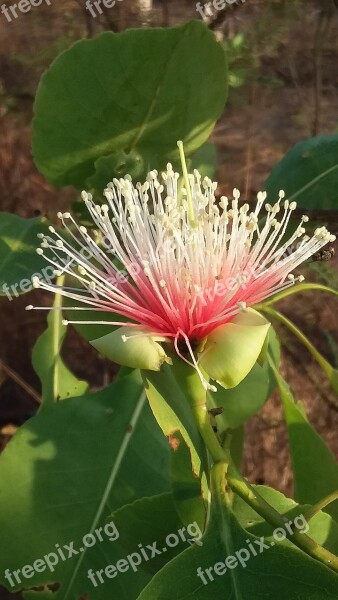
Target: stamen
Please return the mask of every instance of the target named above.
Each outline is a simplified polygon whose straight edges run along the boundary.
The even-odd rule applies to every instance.
[[[48,235],[38,234],[42,246],[36,250],[53,268],[53,276],[68,275],[75,280],[75,286],[53,284],[34,276],[33,287],[57,293],[83,305],[71,308],[80,311],[99,311],[108,315],[100,324],[121,326],[126,325],[173,340],[177,354],[198,371],[205,388],[214,390],[200,372],[190,339],[203,340],[217,327],[228,323],[239,312],[303,280],[302,276],[294,277],[293,270],[335,238],[323,227],[318,228],[312,237],[306,234],[304,226],[308,219],[304,214],[293,235],[285,241],[284,237],[296,203],[285,199],[285,193],[281,191],[276,202],[269,203],[265,192],[258,192],[254,210],[246,203],[239,207],[240,192],[235,187],[232,200],[224,196],[218,204],[215,198],[216,183],[198,173],[188,174],[183,143],[178,142],[183,178],[169,164],[162,175],[152,169],[144,183],[133,186],[130,176],[113,180],[104,191],[106,203],[101,205],[84,191],[82,197],[95,227],[95,233],[77,223],[70,213],[57,213],[66,232],[63,236],[50,225]],[[188,358],[178,348],[178,338],[185,340]],[[49,308],[29,305],[26,310],[49,310]],[[264,204],[267,210],[264,225],[260,226]],[[67,323],[94,324],[98,321],[67,321]],[[180,199],[179,181],[185,186],[184,197]],[[108,321],[114,318],[114,312],[126,321]]]

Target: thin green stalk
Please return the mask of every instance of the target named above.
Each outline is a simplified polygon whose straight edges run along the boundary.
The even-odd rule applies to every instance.
[[[203,440],[212,458],[215,463],[228,463],[228,455],[223,449],[212,427],[208,410],[206,404],[202,405],[199,405],[191,403],[191,408],[200,433]]]
[[[330,380],[332,376],[333,368],[330,364],[317,350],[306,336],[285,316],[274,309],[263,305],[260,309],[261,312],[268,314],[275,318],[285,325],[304,345],[310,352],[315,359],[325,372]]]
[[[213,465],[211,472],[211,487],[213,496],[219,498],[227,504],[228,500],[227,496],[225,492],[227,485],[226,479],[227,475],[227,465],[223,462],[218,462]]]
[[[266,300],[262,303],[255,305],[255,309],[262,310],[266,307],[273,305],[281,300],[294,294],[312,290],[321,291],[326,292],[338,296],[338,292],[330,287],[321,284],[309,283],[301,283],[301,284],[293,286],[275,295],[270,299]]]
[[[313,558],[323,563],[334,571],[338,573],[338,557],[318,544],[307,535],[299,532],[296,528],[291,535],[284,526],[286,522],[290,522],[288,518],[283,516],[264,500],[260,495],[237,471],[233,464],[230,464],[227,473],[227,482],[230,488],[236,493],[252,508],[270,524],[275,527],[283,527],[287,538],[295,545]]]
[[[305,518],[308,523],[318,512],[319,512],[325,508],[330,504],[335,501],[338,500],[338,491],[335,491],[317,503],[308,510],[304,515]]]
[[[231,459],[228,447],[222,448],[219,440],[212,427],[206,403],[206,393],[194,369],[183,364],[180,369],[180,382],[182,383],[199,431],[202,438],[214,462],[211,477],[212,489],[228,499],[227,487],[237,494],[263,518],[274,527],[284,527],[289,520],[282,515],[263,498],[237,470]],[[291,542],[306,553],[338,573],[338,558],[306,535],[301,533],[296,529],[291,533],[284,528],[286,535]]]

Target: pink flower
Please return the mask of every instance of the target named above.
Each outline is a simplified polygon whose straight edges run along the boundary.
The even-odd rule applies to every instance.
[[[156,341],[173,340],[177,354],[197,367],[196,349],[201,350],[209,336],[219,327],[232,322],[239,312],[294,284],[301,277],[295,278],[292,271],[334,238],[324,227],[317,229],[312,238],[306,235],[303,226],[308,217],[303,216],[299,225],[287,241],[283,241],[296,203],[285,200],[283,191],[274,205],[265,204],[266,194],[260,191],[255,206],[239,203],[240,193],[234,189],[232,200],[222,197],[218,203],[215,197],[216,183],[194,171],[193,175],[185,175],[186,186],[182,188],[179,176],[168,163],[166,171],[159,176],[156,170],[150,172],[145,183],[134,186],[129,177],[111,182],[104,192],[106,204],[96,205],[90,194],[83,192],[82,197],[97,229],[92,236],[84,226],[78,226],[70,213],[58,214],[67,233],[63,236],[50,226],[51,236],[42,236],[42,245],[38,250],[55,268],[55,275],[67,274],[75,278],[75,287],[61,287],[38,280],[33,281],[35,286],[59,293],[85,305],[73,310],[98,310],[108,315],[102,323],[140,329],[140,336],[155,336]],[[125,317],[125,322],[117,321],[113,314]]]

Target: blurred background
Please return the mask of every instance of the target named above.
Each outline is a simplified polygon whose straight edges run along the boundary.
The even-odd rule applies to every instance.
[[[334,0],[240,0],[227,8],[208,16],[208,26],[225,42],[229,61],[231,88],[227,104],[213,136],[217,148],[219,192],[226,195],[236,186],[248,200],[255,195],[271,169],[296,142],[314,136],[337,132],[338,121],[338,6]],[[103,7],[93,15],[82,0],[41,0],[41,4],[24,13],[17,11],[17,18],[7,11],[0,12],[0,209],[26,217],[45,215],[53,222],[57,212],[77,197],[74,189],[54,190],[37,171],[31,156],[31,125],[34,97],[40,76],[58,54],[80,39],[93,37],[105,30],[118,32],[131,27],[158,26],[166,27],[201,17],[194,2],[186,0],[119,0],[112,9]],[[39,295],[36,291],[14,299],[0,298],[0,449],[4,448],[18,426],[36,412],[41,388],[28,358],[33,345],[46,326],[46,313],[25,312],[24,308],[28,303],[36,304]],[[277,329],[288,344],[283,353],[283,371],[297,398],[304,402],[310,419],[338,457],[338,401],[321,371],[310,356],[288,331]],[[269,484],[288,494],[292,493],[286,434],[277,396],[273,395],[262,412],[248,424],[245,463],[245,472],[253,482]],[[297,296],[282,302],[279,308],[297,323],[332,364],[338,367],[338,326],[336,300],[307,292],[301,299]],[[100,357],[70,329],[63,352],[66,362],[76,375],[87,379],[93,388],[102,388],[114,375],[114,367]],[[336,256],[328,263],[311,263],[305,269],[306,278],[338,288],[338,262]],[[338,224],[333,215],[329,230],[337,234]],[[0,599],[15,597],[0,589]],[[4,6],[8,9],[14,3],[8,0]]]

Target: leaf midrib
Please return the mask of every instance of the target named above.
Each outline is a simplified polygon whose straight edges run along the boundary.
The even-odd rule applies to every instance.
[[[104,491],[93,520],[89,533],[93,532],[98,524],[117,476],[122,462],[136,427],[136,425],[140,416],[145,403],[146,397],[144,390],[143,389],[137,401],[136,406],[130,421],[131,431],[126,432],[115,460]],[[77,576],[85,556],[87,549],[86,547],[80,556],[64,594],[63,600],[67,600],[72,589],[73,584]]]
[[[296,192],[289,197],[290,201],[294,200],[307,190],[312,187],[328,175],[338,169],[338,163],[321,173],[316,177],[306,184]]]
[[[20,249],[20,245],[25,239],[29,233],[29,229],[27,226],[23,231],[21,235],[20,234],[16,236],[13,240],[13,244],[11,247],[7,242],[7,246],[8,246],[10,250],[7,255],[1,263],[1,266],[0,271],[4,271],[2,270],[7,266],[11,259],[13,254],[17,253]],[[2,233],[4,228],[2,226],[0,229],[0,237]],[[31,223],[30,226],[34,226],[36,224],[36,220],[35,223]],[[28,225],[28,223],[25,224]]]

